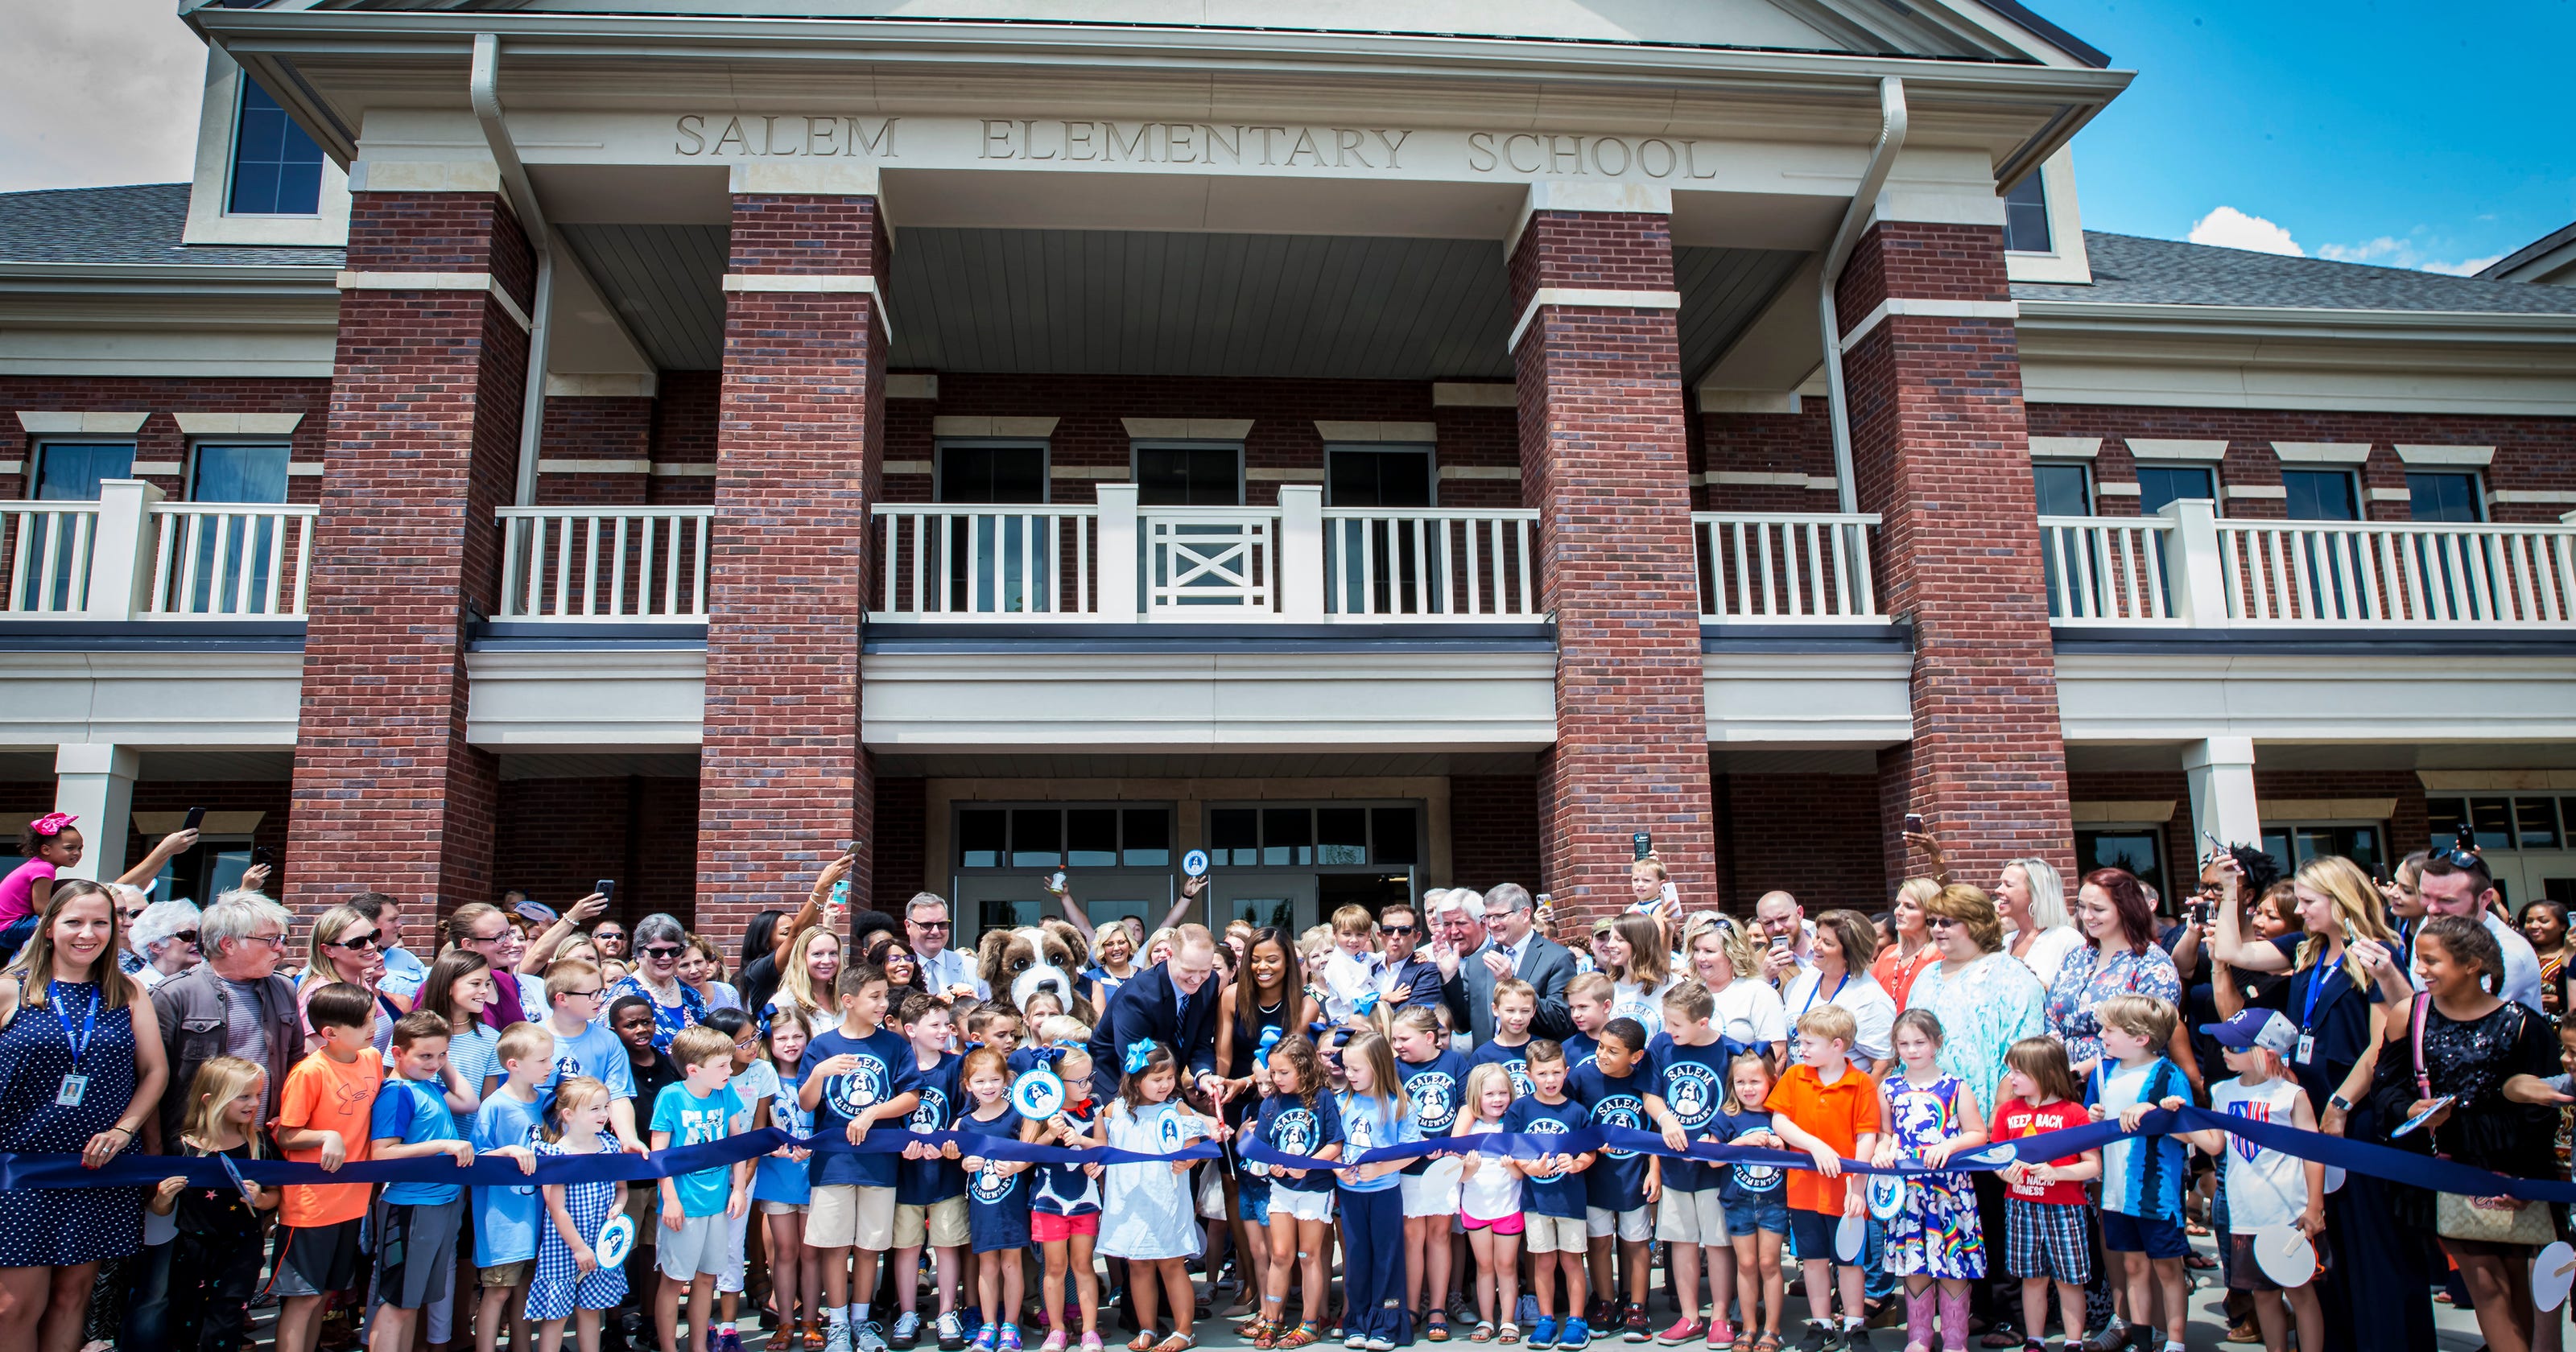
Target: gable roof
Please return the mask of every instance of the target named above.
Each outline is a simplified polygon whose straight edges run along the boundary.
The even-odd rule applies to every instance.
[[[2011,293],[2020,300],[2139,305],[2199,305],[2232,307],[2468,313],[2576,314],[2576,289],[2533,286],[2364,264],[2274,255],[2230,248],[2091,231],[2084,232],[2093,283],[2014,283]]]
[[[335,247],[297,247],[182,244],[191,188],[186,182],[95,188],[46,190],[0,194],[0,263],[195,266],[338,267],[345,251]]]

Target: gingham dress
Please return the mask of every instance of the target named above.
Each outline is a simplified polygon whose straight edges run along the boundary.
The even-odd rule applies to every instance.
[[[602,1266],[586,1276],[579,1274],[571,1249],[556,1227],[550,1209],[540,1219],[536,1266],[527,1297],[526,1318],[539,1322],[567,1318],[576,1309],[607,1310],[624,1301],[628,1285],[622,1266]],[[617,1184],[613,1182],[580,1182],[566,1185],[565,1205],[577,1229],[595,1246],[599,1234],[610,1218]],[[538,1141],[533,1148],[539,1156],[573,1154],[556,1142]],[[615,1154],[618,1148],[615,1142],[602,1136],[595,1154]]]

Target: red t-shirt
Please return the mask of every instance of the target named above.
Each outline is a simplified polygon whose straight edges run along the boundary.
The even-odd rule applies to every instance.
[[[2000,1143],[2090,1123],[2089,1111],[2081,1104],[2067,1099],[2036,1107],[2021,1099],[2011,1099],[1997,1106],[1988,1139]],[[2061,1181],[2031,1187],[2006,1180],[2008,1196],[2045,1203],[2084,1205],[2090,1203],[2085,1186],[2081,1181]],[[2072,1155],[2046,1162],[2061,1166],[2080,1162],[2080,1155]]]

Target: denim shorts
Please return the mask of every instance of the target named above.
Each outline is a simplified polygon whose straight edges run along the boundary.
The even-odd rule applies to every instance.
[[[1727,1203],[1723,1209],[1729,1234],[1733,1236],[1750,1236],[1758,1230],[1786,1236],[1790,1229],[1789,1212],[1783,1195],[1775,1194],[1742,1203]]]
[[[1238,1218],[1257,1226],[1266,1227],[1270,1212],[1271,1188],[1266,1185],[1260,1187],[1238,1186],[1237,1210]]]

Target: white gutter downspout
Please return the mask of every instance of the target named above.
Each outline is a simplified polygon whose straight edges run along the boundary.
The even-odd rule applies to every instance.
[[[541,213],[536,194],[512,142],[497,94],[499,45],[496,33],[475,35],[469,85],[471,103],[500,174],[508,198],[528,236],[536,257],[535,300],[531,320],[515,503],[522,506],[534,505],[541,440],[555,263],[550,230]]]
[[[1882,127],[1848,211],[1823,260],[1819,299],[1839,511],[1848,514],[1859,510],[1835,290],[1850,256],[1871,217],[1894,162],[1907,137],[1908,115],[1902,78],[1891,76],[1880,79]]]

